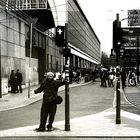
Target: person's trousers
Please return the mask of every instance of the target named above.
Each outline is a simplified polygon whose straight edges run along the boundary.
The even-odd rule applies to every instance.
[[[45,128],[45,127],[47,120],[48,115],[49,117],[48,123],[47,127],[50,128],[51,128],[54,121],[55,116],[57,107],[57,105],[55,101],[49,102],[45,102],[44,99],[42,104],[41,111],[40,124],[40,128]]]
[[[22,90],[21,83],[18,83],[17,86],[17,91],[18,93],[20,89],[20,93],[22,93]]]

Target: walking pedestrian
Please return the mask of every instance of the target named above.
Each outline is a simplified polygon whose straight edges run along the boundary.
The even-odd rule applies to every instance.
[[[44,80],[38,89],[34,90],[35,95],[36,94],[39,93],[43,91],[44,92],[43,97],[43,99],[40,116],[40,123],[39,128],[36,129],[36,131],[45,131],[45,126],[47,121],[47,117],[49,116],[48,125],[47,124],[48,131],[52,131],[53,130],[53,126],[52,125],[54,121],[55,116],[57,108],[57,105],[56,100],[57,96],[58,88],[66,83],[65,79],[64,81],[58,80],[54,80],[54,73],[50,72],[49,72],[45,74],[45,78]]]
[[[114,76],[112,72],[109,74],[108,81],[109,79],[109,87],[112,87],[110,86],[114,87],[113,81],[115,77]]]
[[[9,83],[11,87],[11,93],[15,93],[16,87],[16,82],[14,70],[11,70],[10,79],[9,78]]]
[[[22,73],[19,72],[19,69],[17,69],[17,71],[15,75],[16,81],[17,88],[16,86],[17,94],[20,90],[20,93],[22,93],[22,89],[21,85],[23,78],[22,77]]]

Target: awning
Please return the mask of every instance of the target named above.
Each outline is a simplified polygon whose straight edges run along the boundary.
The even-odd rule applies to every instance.
[[[96,64],[100,64],[100,62],[96,60],[92,57],[87,54],[74,46],[72,44],[68,43],[68,47],[70,48],[71,52],[71,53],[84,59]]]

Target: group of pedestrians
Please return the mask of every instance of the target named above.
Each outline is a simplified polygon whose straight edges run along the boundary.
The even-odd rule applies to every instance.
[[[21,86],[23,78],[22,75],[23,74],[19,72],[19,70],[18,68],[15,74],[14,70],[11,70],[11,72],[9,82],[11,89],[11,93],[20,93],[18,92],[22,93],[22,86]]]
[[[79,70],[75,71],[71,69],[69,71],[69,83],[72,84],[74,82],[79,83],[80,82],[81,72]],[[65,79],[65,71],[62,71],[62,73],[58,72],[55,72],[54,75],[54,80],[61,80]]]
[[[111,87],[111,86],[114,87],[113,81],[115,78],[115,73],[111,72],[106,71],[108,70],[103,70],[100,74],[101,83],[101,87],[107,87],[107,82],[108,84],[108,86]]]
[[[122,68],[120,72],[120,75],[122,88],[124,88],[127,86],[125,85],[132,86],[136,86],[137,81],[136,78],[137,80],[136,76],[137,78],[135,71],[133,70],[128,70],[127,72],[125,68]],[[110,87],[114,87],[114,83],[116,79],[116,75],[115,71],[111,72],[110,72],[106,70],[102,70],[104,71],[101,71],[100,75],[101,83],[101,87],[107,87],[107,85]]]

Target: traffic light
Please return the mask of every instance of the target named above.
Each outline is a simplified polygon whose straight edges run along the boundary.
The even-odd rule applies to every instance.
[[[56,40],[55,41],[57,46],[60,47],[64,47],[65,45],[65,26],[57,26],[56,29]]]
[[[116,53],[117,49],[118,51],[121,43],[120,33],[121,29],[121,22],[116,20],[113,22],[113,49]]]

